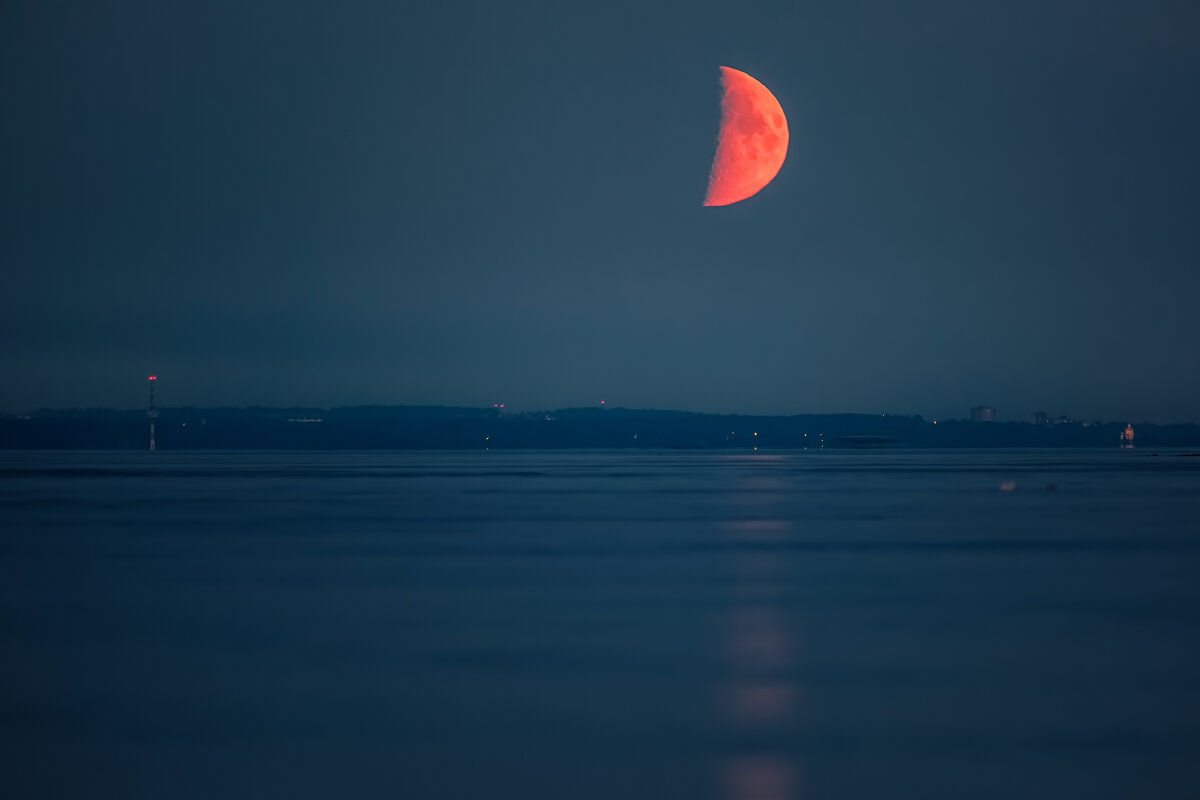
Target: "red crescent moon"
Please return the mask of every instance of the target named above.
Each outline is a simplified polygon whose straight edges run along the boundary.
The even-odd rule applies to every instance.
[[[786,158],[789,136],[786,118],[778,101],[764,85],[746,73],[722,65],[721,74],[724,89],[721,126],[704,206],[724,206],[749,198],[758,192],[776,176]]]

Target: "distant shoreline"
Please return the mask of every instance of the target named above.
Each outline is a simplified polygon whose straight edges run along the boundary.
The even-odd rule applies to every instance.
[[[974,422],[963,420],[928,421],[919,416],[852,414],[812,414],[785,416],[725,415],[673,411],[579,408],[530,413],[500,413],[497,409],[429,406],[363,406],[326,409],[302,408],[160,408],[156,421],[159,450],[379,450],[626,449],[810,450],[912,448],[1035,448],[1056,447],[1119,448],[1127,422]],[[62,449],[135,450],[148,448],[148,418],[145,410],[88,409],[84,410],[43,410],[26,415],[0,417],[0,449]],[[1134,423],[1136,448],[1200,447],[1200,425]]]

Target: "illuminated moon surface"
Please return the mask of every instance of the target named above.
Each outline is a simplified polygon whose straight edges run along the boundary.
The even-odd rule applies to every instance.
[[[786,157],[789,139],[787,121],[779,102],[765,86],[744,72],[721,66],[723,89],[721,126],[704,206],[723,206],[738,202],[756,194],[777,175]]]

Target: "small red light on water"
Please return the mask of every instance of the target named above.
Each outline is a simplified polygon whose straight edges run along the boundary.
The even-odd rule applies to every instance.
[[[504,404],[499,404],[500,409],[501,408],[504,408]]]
[[[493,406],[494,408],[498,408],[499,406],[498,404],[494,404]]]
[[[152,375],[148,377],[148,380],[152,381],[156,380],[156,376]]]

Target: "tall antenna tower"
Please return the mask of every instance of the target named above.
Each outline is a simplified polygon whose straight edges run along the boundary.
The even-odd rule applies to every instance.
[[[149,389],[149,404],[147,412],[147,416],[149,420],[149,451],[156,451],[155,427],[158,412],[155,406],[154,394],[154,390],[156,379],[156,375],[150,375],[147,380]]]

